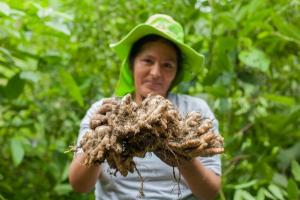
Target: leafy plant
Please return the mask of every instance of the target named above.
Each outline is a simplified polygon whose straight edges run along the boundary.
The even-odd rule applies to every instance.
[[[0,142],[2,159],[0,163],[0,199],[93,199],[93,193],[82,195],[73,192],[67,180],[68,167],[73,155],[63,153],[69,145],[75,144],[80,120],[92,102],[100,98],[113,95],[121,62],[108,45],[119,40],[138,23],[145,21],[151,13],[168,13],[184,25],[187,43],[206,56],[205,76],[200,75],[190,82],[180,84],[175,91],[205,98],[213,109],[219,121],[221,134],[225,137],[226,152],[223,158],[223,186],[218,199],[299,199],[300,193],[299,169],[300,155],[299,130],[300,108],[299,104],[300,48],[300,3],[296,0],[289,1],[283,0],[274,1],[258,0],[249,1],[221,0],[147,1],[102,0],[70,1],[39,1],[33,0],[21,2],[16,0],[0,1]]]

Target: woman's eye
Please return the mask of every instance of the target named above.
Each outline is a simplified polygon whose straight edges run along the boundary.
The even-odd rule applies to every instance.
[[[151,64],[153,62],[149,59],[143,59],[142,61],[147,64]]]
[[[170,69],[174,67],[171,63],[166,63],[163,65],[167,68],[171,68]]]

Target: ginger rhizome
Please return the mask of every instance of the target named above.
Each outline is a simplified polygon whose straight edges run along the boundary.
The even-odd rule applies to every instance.
[[[170,156],[161,156],[169,159],[169,163],[176,165],[179,163],[179,158],[187,160],[200,156],[211,156],[217,154],[223,153],[223,138],[219,135],[212,132],[212,120],[205,118],[198,112],[190,112],[183,119],[170,101],[158,95],[149,95],[139,106],[132,100],[130,95],[126,95],[119,101],[111,99],[104,101],[90,121],[90,130],[87,131],[80,143],[79,148],[82,148],[86,156],[85,165],[102,164],[106,159],[111,169],[115,169],[115,173],[119,172],[124,176],[136,169],[136,165],[133,160],[134,157],[144,157],[147,152],[156,152],[160,155],[172,155]]]

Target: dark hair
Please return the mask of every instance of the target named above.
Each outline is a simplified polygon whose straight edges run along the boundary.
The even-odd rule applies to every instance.
[[[140,52],[145,44],[149,42],[162,41],[170,45],[175,49],[177,57],[177,70],[176,77],[178,73],[179,75],[179,71],[181,71],[182,61],[182,55],[181,51],[176,44],[165,38],[158,35],[152,34],[151,34],[143,37],[136,41],[132,46],[129,56],[129,62],[131,70],[133,71],[134,61],[139,52]],[[174,81],[176,78],[175,76]]]

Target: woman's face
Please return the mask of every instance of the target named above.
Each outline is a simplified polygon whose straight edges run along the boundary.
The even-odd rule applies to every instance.
[[[158,40],[159,41],[149,42],[144,44],[141,50],[137,55],[133,63],[133,70],[135,86],[135,94],[136,100],[139,104],[149,93],[157,94],[166,97],[169,88],[172,82],[176,75],[177,69],[177,56],[175,48],[169,44],[165,42]]]

